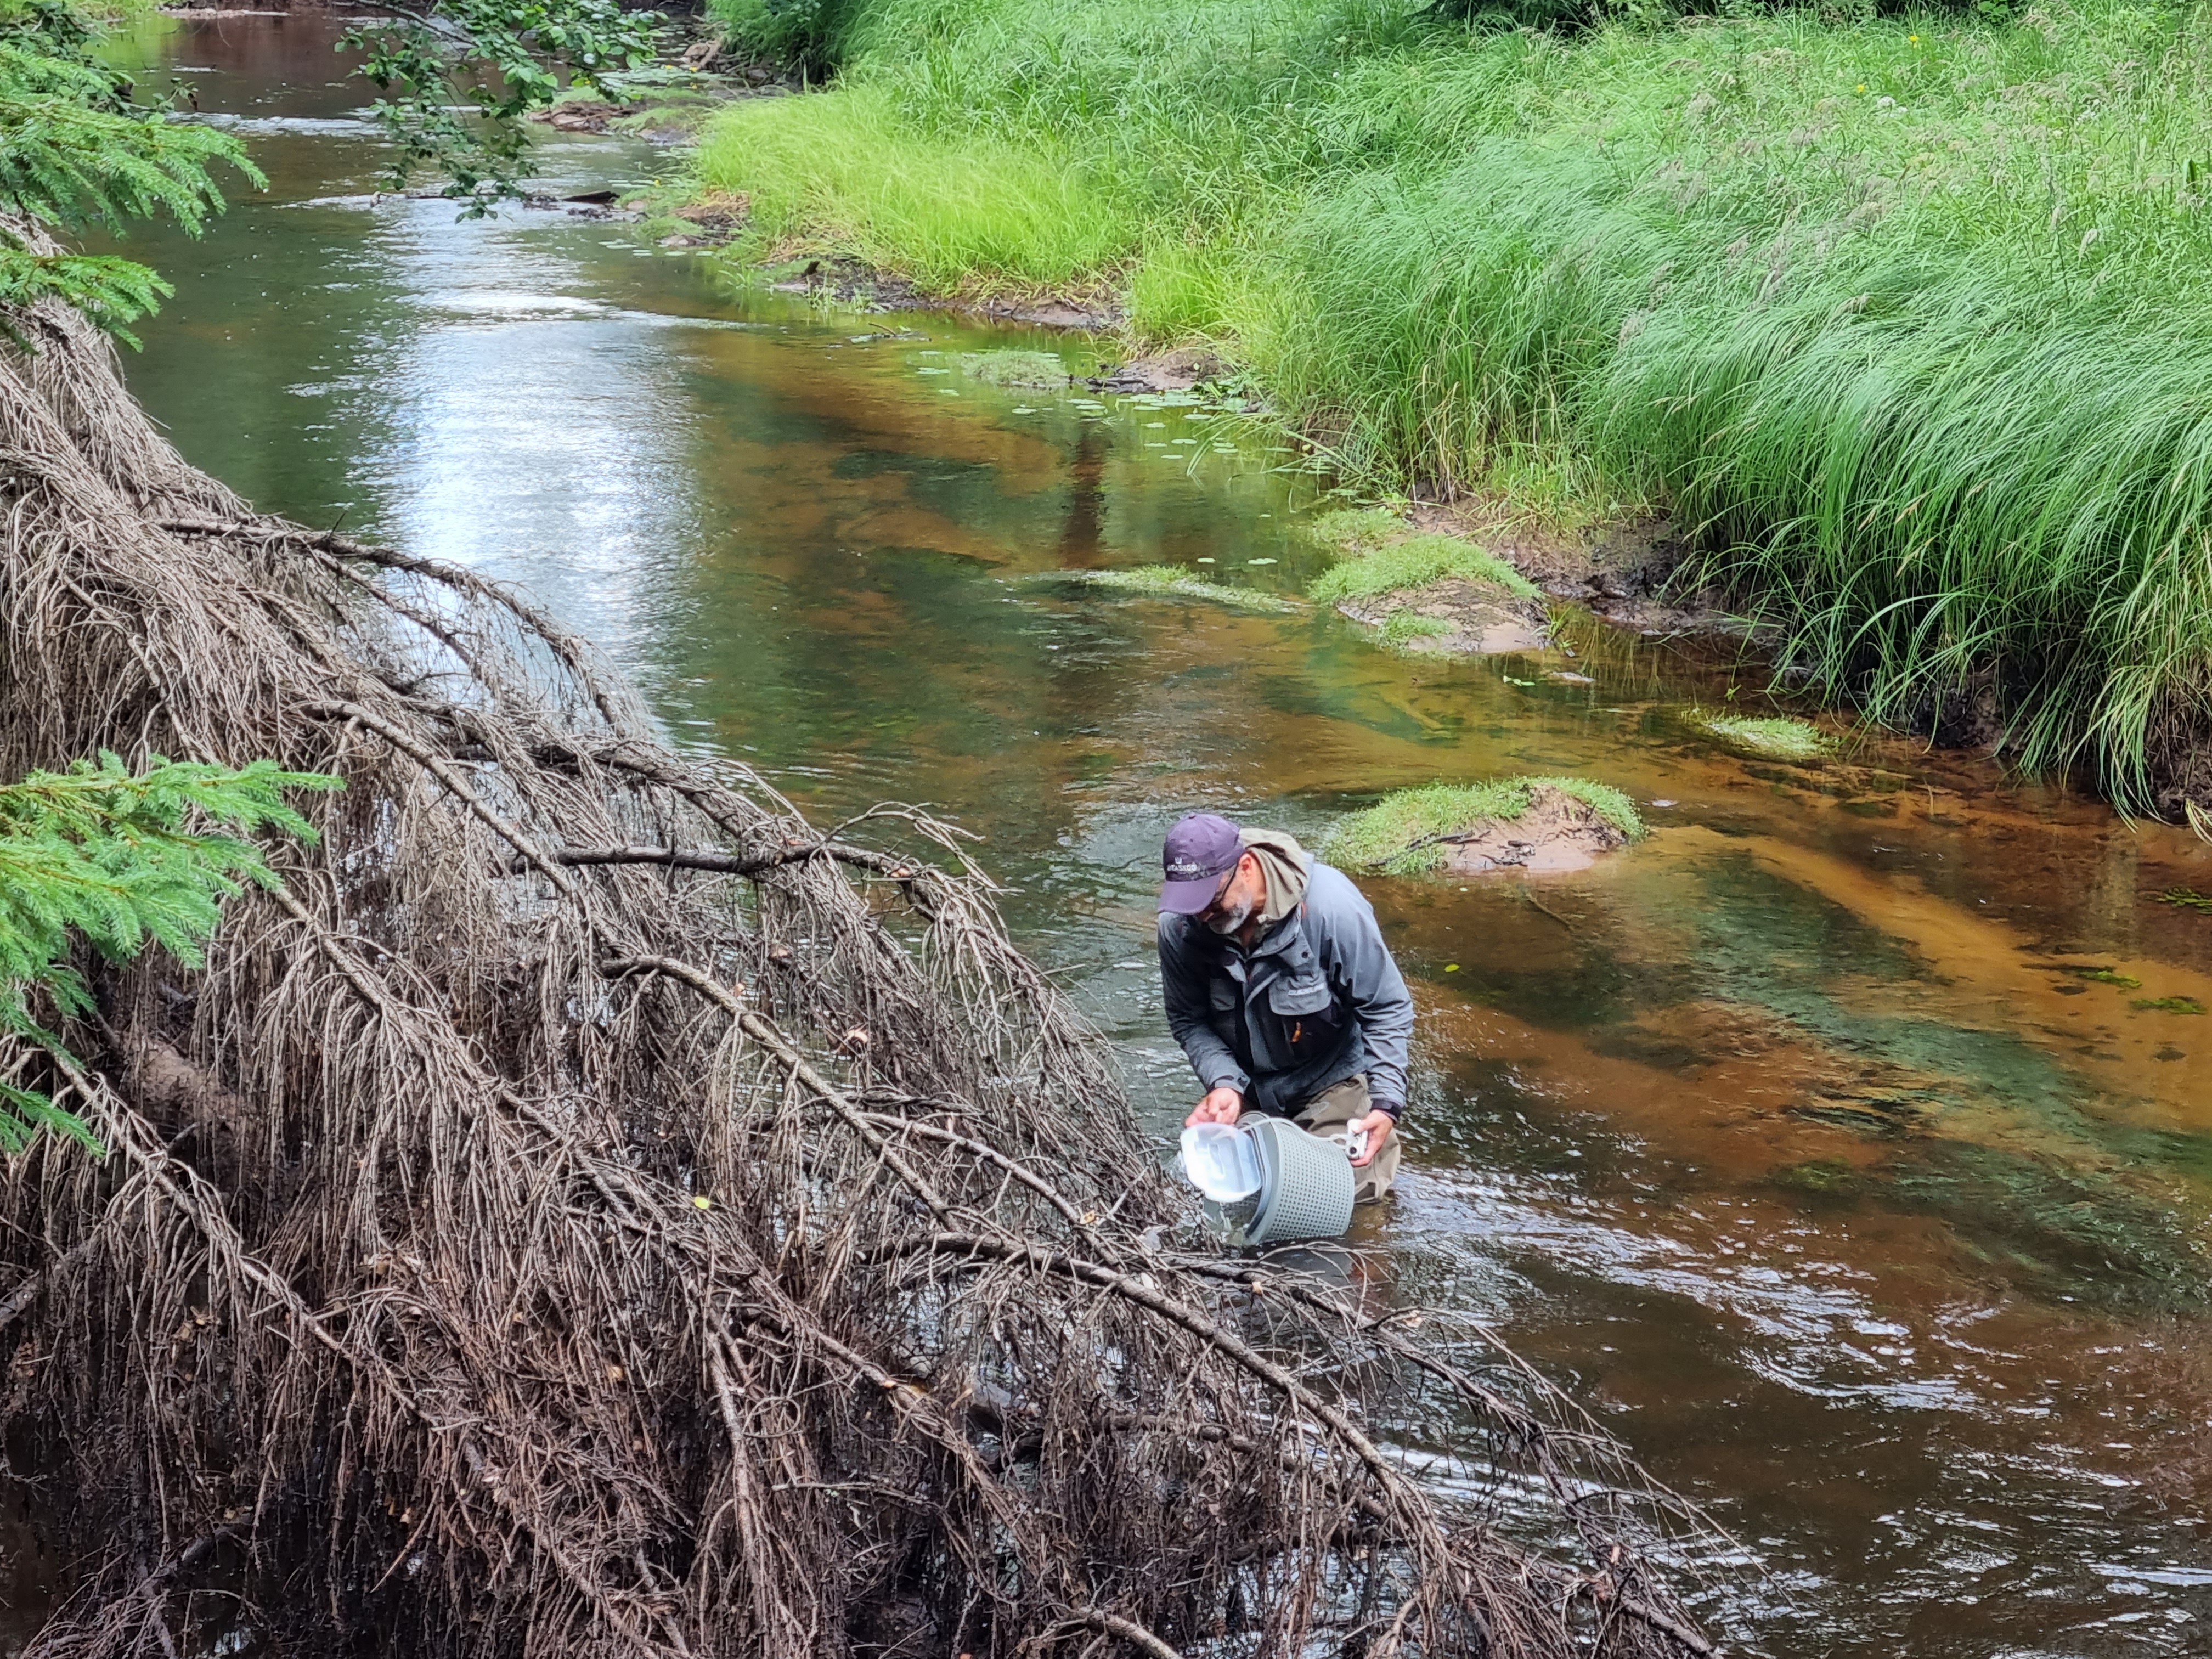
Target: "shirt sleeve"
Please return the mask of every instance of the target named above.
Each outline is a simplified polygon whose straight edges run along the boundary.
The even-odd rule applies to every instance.
[[[1158,924],[1158,948],[1165,1015],[1170,1031],[1185,1053],[1201,1086],[1207,1090],[1226,1086],[1249,1095],[1251,1079],[1210,1024],[1210,997],[1206,970],[1180,936],[1189,925],[1181,918],[1163,914]]]
[[[1396,1116],[1403,1112],[1407,1095],[1408,1048],[1415,1018],[1413,1000],[1367,901],[1354,890],[1352,902],[1335,908],[1331,941],[1341,990],[1360,1026],[1367,1058],[1367,1081],[1371,1106]]]

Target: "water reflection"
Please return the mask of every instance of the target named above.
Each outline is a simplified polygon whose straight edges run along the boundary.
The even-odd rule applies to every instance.
[[[931,801],[981,833],[1018,928],[1112,1034],[1148,1122],[1171,1124],[1190,1085],[1159,1021],[1147,902],[1164,823],[1203,805],[1318,836],[1334,814],[1393,786],[1525,769],[1587,770],[1651,803],[1652,840],[1589,872],[1522,884],[1370,884],[1425,1012],[1404,1196],[1357,1231],[1419,1294],[1492,1316],[1612,1416],[1668,1480],[1712,1503],[1763,1571],[1717,1577],[1713,1610],[1752,1651],[1877,1656],[2095,1655],[2202,1650],[2212,1557],[2198,1541],[2212,1376],[2199,1318],[2212,1148],[2212,1021],[2170,1000],[2212,1004],[2212,916],[2154,901],[2171,888],[2212,889],[2211,849],[2050,789],[2009,791],[1984,766],[1876,741],[1821,769],[1770,768],[1717,754],[1680,717],[1692,701],[1756,700],[1760,674],[1723,654],[1581,629],[1578,686],[1491,665],[1389,657],[1334,616],[1257,617],[1038,586],[1040,570],[1198,560],[1214,580],[1295,591],[1319,559],[1291,530],[1321,485],[1244,432],[1224,455],[1200,412],[983,386],[958,373],[962,350],[1035,341],[934,319],[823,314],[777,295],[731,293],[700,260],[659,256],[624,228],[544,213],[457,225],[450,204],[373,197],[379,158],[331,65],[328,23],[304,16],[179,25],[165,49],[212,111],[235,120],[274,182],[198,246],[151,234],[141,244],[179,288],[131,375],[190,455],[267,506],[525,580],[644,677],[679,737],[741,753],[831,817],[891,796]],[[660,161],[641,146],[562,138],[545,155],[564,190],[640,178]]]

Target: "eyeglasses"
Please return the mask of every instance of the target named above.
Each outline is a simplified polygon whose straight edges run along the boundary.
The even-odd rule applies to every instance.
[[[1201,919],[1217,913],[1220,908],[1227,890],[1236,877],[1238,866],[1232,865],[1221,878],[1212,896],[1206,905],[1196,915]]]

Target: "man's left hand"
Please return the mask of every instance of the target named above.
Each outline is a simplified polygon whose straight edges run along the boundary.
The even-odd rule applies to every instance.
[[[1364,1166],[1375,1159],[1395,1131],[1395,1121],[1389,1113],[1376,1109],[1363,1118],[1352,1121],[1346,1127],[1352,1133],[1364,1133],[1366,1139],[1364,1154],[1350,1160],[1355,1168]]]

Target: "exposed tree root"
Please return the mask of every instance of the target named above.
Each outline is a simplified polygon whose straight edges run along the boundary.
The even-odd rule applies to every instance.
[[[81,1066],[26,1048],[0,1057],[93,1121],[110,1157],[46,1144],[0,1172],[0,1338],[11,1342],[9,1460],[48,1484],[47,1518],[88,1565],[33,1650],[48,1659],[196,1651],[235,1629],[284,1654],[367,1648],[441,1656],[1201,1653],[1650,1656],[1711,1651],[1651,1564],[1655,1542],[1695,1525],[1489,1334],[1263,1272],[1206,1249],[1134,1128],[1097,1041],[1005,936],[988,881],[951,829],[902,808],[822,834],[754,775],[668,749],[619,675],[525,599],[471,574],[262,518],[178,459],[123,392],[106,346],[64,312],[14,318],[37,351],[0,354],[0,765],[12,774],[102,749],[337,772],[348,789],[319,804],[321,844],[278,854],[285,890],[237,902],[203,972],[155,963],[95,975],[101,1015],[67,1030]]]

